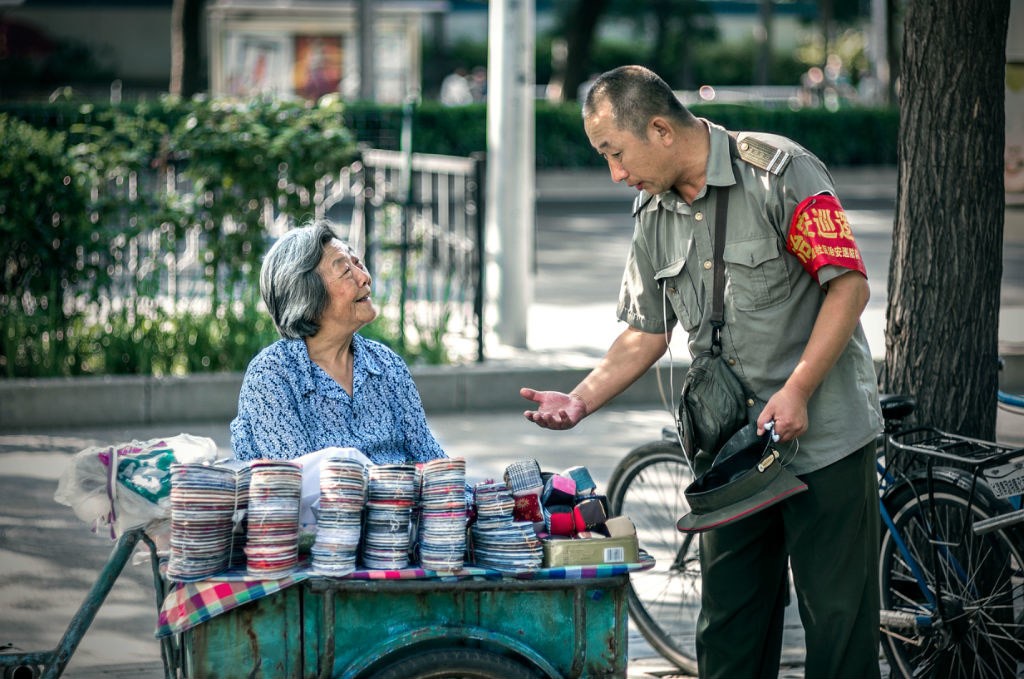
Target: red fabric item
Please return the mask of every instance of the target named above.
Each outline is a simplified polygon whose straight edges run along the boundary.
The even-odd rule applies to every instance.
[[[796,207],[787,238],[787,250],[797,257],[806,271],[817,281],[817,273],[820,268],[829,264],[856,271],[866,276],[866,271],[861,254],[855,242],[848,219],[838,200],[832,195],[823,194],[808,197]]]
[[[516,521],[543,522],[540,498],[537,491],[530,491],[514,497],[513,517]]]
[[[585,529],[585,523],[578,507],[571,507],[569,511],[559,512],[552,512],[550,515],[550,532],[555,535],[560,535],[573,537],[577,535],[580,531]]]

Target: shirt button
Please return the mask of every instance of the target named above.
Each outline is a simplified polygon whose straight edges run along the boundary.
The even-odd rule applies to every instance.
[[[735,358],[729,358],[727,361],[730,366],[734,366],[736,363],[736,362]]]
[[[699,211],[694,214],[695,221],[702,221],[704,217],[703,213]]]
[[[711,260],[706,260],[703,264],[704,269],[709,270],[713,267],[713,264]]]
[[[739,149],[742,151],[747,151],[749,147],[748,143],[744,141],[739,144]]]
[[[746,403],[748,407],[753,407],[754,405],[754,400],[752,399],[747,399]]]

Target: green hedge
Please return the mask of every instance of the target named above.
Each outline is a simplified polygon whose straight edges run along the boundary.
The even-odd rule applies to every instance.
[[[342,105],[326,99],[317,105],[262,100],[228,103],[205,100],[184,102],[168,98],[159,102],[116,107],[58,105],[33,109],[29,118],[48,130],[0,113],[0,231],[6,246],[0,254],[0,376],[23,377],[93,374],[177,374],[199,370],[238,370],[277,334],[258,306],[258,269],[268,243],[266,215],[272,211],[298,224],[313,215],[316,182],[350,164],[356,155],[354,140],[342,125]],[[199,280],[181,280],[176,265],[193,257]]]
[[[833,112],[820,108],[789,109],[748,105],[720,104],[702,104],[691,107],[695,114],[707,118],[732,130],[764,131],[788,136],[811,150],[830,166],[872,165],[892,165],[896,163],[896,145],[898,129],[898,108],[848,108]],[[465,156],[486,150],[486,105],[478,104],[450,109],[434,102],[426,102],[416,107],[413,131],[413,148],[420,152]],[[583,131],[579,106],[574,103],[557,105],[538,101],[535,108],[536,164],[538,169],[601,167],[602,161],[589,145]],[[370,115],[370,107],[357,108],[365,120],[381,122],[375,130],[361,130],[356,119],[349,121],[349,126],[360,139],[367,142],[396,140],[400,138],[401,112],[398,107],[375,107],[376,116]]]
[[[0,377],[93,374],[177,374],[201,370],[237,370],[277,335],[257,303],[257,267],[268,242],[264,220],[268,206],[296,223],[312,216],[316,181],[352,162],[358,142],[379,148],[398,148],[404,116],[412,116],[414,151],[463,157],[486,150],[486,105],[447,108],[431,101],[410,108],[322,100],[319,104],[262,100],[232,103],[206,99],[166,100],[109,106],[58,100],[50,104],[0,104],[0,236],[5,244],[0,260]],[[791,136],[834,166],[896,164],[897,109],[790,110],[738,105],[699,105],[692,110],[733,130],[761,130]],[[586,141],[577,104],[536,104],[537,165],[539,169],[602,167],[602,161]],[[160,282],[170,274],[165,254],[181,252],[197,226],[201,233],[201,276],[211,292],[198,310],[167,299]],[[444,361],[443,350],[421,345],[407,359]],[[139,234],[155,234],[159,241],[147,252],[134,252],[130,245]],[[185,175],[192,189],[167,191],[168,176]],[[389,330],[379,322],[368,331],[388,342]],[[143,180],[134,194],[123,189],[135,176]]]
[[[899,110],[895,108],[843,108],[834,112],[819,108],[791,109],[753,105],[702,104],[692,106],[693,112],[733,130],[765,131],[788,136],[815,152],[827,165],[895,165]],[[486,104],[449,108],[429,100],[417,105],[413,112],[413,145],[416,152],[464,156],[486,151]],[[600,158],[590,148],[584,135],[578,105],[574,103],[558,105],[536,102],[536,153],[538,170],[601,166]],[[346,106],[341,114],[344,126],[360,142],[376,148],[395,149],[399,147],[403,118],[403,107],[355,103]],[[100,113],[100,107],[83,107],[67,102],[50,105],[0,105],[0,111],[55,131],[65,131],[78,122],[95,122]],[[173,127],[184,112],[180,109],[154,108],[148,115],[156,116],[162,124]]]

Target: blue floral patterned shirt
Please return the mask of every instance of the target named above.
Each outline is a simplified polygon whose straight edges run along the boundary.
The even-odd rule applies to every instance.
[[[232,446],[238,459],[290,459],[331,446],[356,448],[376,464],[415,462],[447,457],[427,425],[419,394],[403,359],[383,345],[355,334],[353,338],[354,359],[352,396],[310,358],[304,341],[300,339],[282,339],[262,350],[248,366],[240,392],[238,414],[230,425]]]

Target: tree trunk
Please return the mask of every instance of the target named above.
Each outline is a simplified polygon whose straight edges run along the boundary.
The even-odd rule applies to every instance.
[[[902,55],[897,207],[891,257],[886,335],[886,361],[881,383],[883,391],[913,394],[918,399],[918,422],[984,439],[994,438],[998,376],[997,355],[1004,213],[1003,156],[1005,129],[1004,76],[1009,0],[908,1]]]
[[[200,41],[202,16],[205,0],[174,0],[172,5],[171,28],[171,76],[169,86],[169,93],[184,97],[190,97],[204,89],[204,80],[200,52]]]
[[[591,60],[590,55],[597,24],[607,8],[608,0],[578,0],[575,4],[575,8],[569,10],[566,17],[565,33],[567,45],[567,55],[562,73],[553,73],[552,80],[560,83],[564,101],[573,101],[580,85],[588,78]]]
[[[821,65],[823,68],[827,61],[830,51],[832,48],[831,41],[833,26],[833,0],[819,0],[819,5],[820,19],[823,42],[823,55]]]

